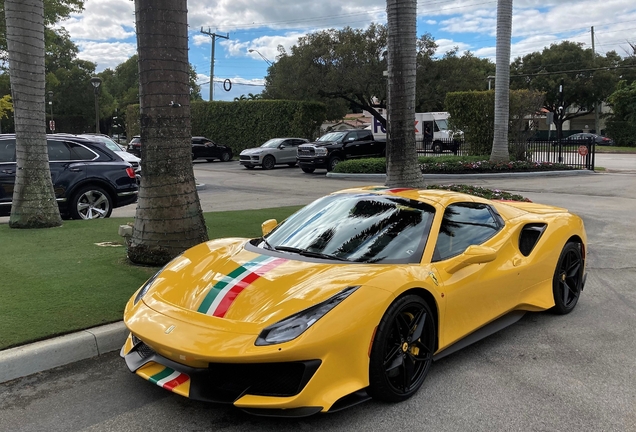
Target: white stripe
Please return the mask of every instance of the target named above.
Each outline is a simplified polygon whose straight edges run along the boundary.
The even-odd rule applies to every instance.
[[[181,373],[176,371],[174,371],[174,372],[165,378],[157,382],[157,385],[163,387],[163,385],[175,379],[179,376],[181,375]]]
[[[271,257],[259,263],[248,262],[242,266],[247,269],[237,277],[232,279],[225,275],[222,281],[227,281],[227,284],[215,298],[213,302],[205,313],[212,316],[214,312],[227,293],[241,281],[247,274],[252,273],[257,273],[257,270],[267,265],[271,262],[277,258]]]

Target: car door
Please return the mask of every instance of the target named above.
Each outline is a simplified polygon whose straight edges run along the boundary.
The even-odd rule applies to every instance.
[[[359,158],[361,155],[360,141],[358,140],[359,136],[357,131],[349,131],[343,140],[345,159]]]
[[[57,140],[48,139],[47,143],[50,171],[56,197],[58,199],[70,198],[69,193],[71,188],[86,177],[86,170],[85,161],[97,158],[98,155],[77,143]]]
[[[361,130],[356,133],[358,134],[356,142],[356,146],[358,155],[357,156],[361,158],[368,157],[372,157],[379,156],[381,152],[381,146],[376,143],[370,130]]]
[[[514,251],[513,242],[507,241],[503,220],[492,207],[485,204],[461,202],[447,206],[440,224],[432,260],[437,272],[437,278],[445,293],[446,303],[446,325],[440,329],[445,344],[452,343],[500,316],[516,305],[520,295],[520,283],[518,269],[510,263]],[[481,245],[488,247],[496,252],[496,257],[492,261],[472,264],[457,268],[467,257],[464,253],[468,247]]]
[[[16,173],[15,150],[15,139],[7,139],[5,140],[0,140],[0,214],[5,215],[9,215],[12,199]]]
[[[287,139],[280,143],[277,153],[276,151],[276,159],[277,163],[289,163],[296,162],[297,152],[297,145],[296,140],[291,139]]]

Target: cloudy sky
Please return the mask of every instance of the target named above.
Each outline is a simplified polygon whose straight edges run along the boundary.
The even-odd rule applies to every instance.
[[[304,34],[317,30],[347,26],[364,28],[371,22],[385,23],[386,19],[386,0],[320,0],[188,0],[188,17],[190,29],[190,61],[198,72],[204,98],[209,99],[211,37],[202,33],[200,29],[225,36],[229,39],[217,39],[214,75],[214,100],[230,100],[242,94],[260,93],[268,62],[275,62],[279,44],[288,49]],[[630,50],[629,42],[636,45],[636,2],[632,0],[514,0],[512,59],[567,39],[591,45],[591,26],[595,32],[595,50],[601,54],[614,49],[624,57]],[[427,0],[418,2],[418,34],[431,33],[439,46],[438,56],[457,46],[461,52],[469,50],[478,56],[494,59],[496,35],[496,0]],[[134,2],[130,0],[86,0],[84,12],[62,23],[80,49],[79,57],[96,63],[98,71],[115,67],[136,52],[134,25]],[[232,91],[226,92],[222,86],[225,79],[232,81]]]

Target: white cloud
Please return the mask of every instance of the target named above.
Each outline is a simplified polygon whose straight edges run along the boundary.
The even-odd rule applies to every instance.
[[[78,16],[74,16],[59,24],[68,30],[74,40],[101,40],[124,39],[134,36],[135,19],[134,16],[134,4],[128,0],[90,0],[85,3],[85,10],[83,14]]]
[[[132,55],[136,54],[137,49],[136,44],[131,43],[113,42],[98,42],[80,41],[78,44],[80,51],[79,58],[97,63],[97,73],[107,68],[113,69],[118,65],[129,59]]]

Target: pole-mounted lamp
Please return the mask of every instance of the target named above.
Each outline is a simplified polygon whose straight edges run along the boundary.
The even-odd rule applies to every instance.
[[[102,82],[101,78],[97,77],[91,77],[90,81],[94,88],[95,104],[95,109],[96,129],[96,133],[98,134],[100,133],[99,122],[99,111],[98,90]]]
[[[249,49],[248,52],[250,53],[255,52],[270,66],[272,66],[272,62],[268,59],[262,54],[257,50],[255,49]]]

